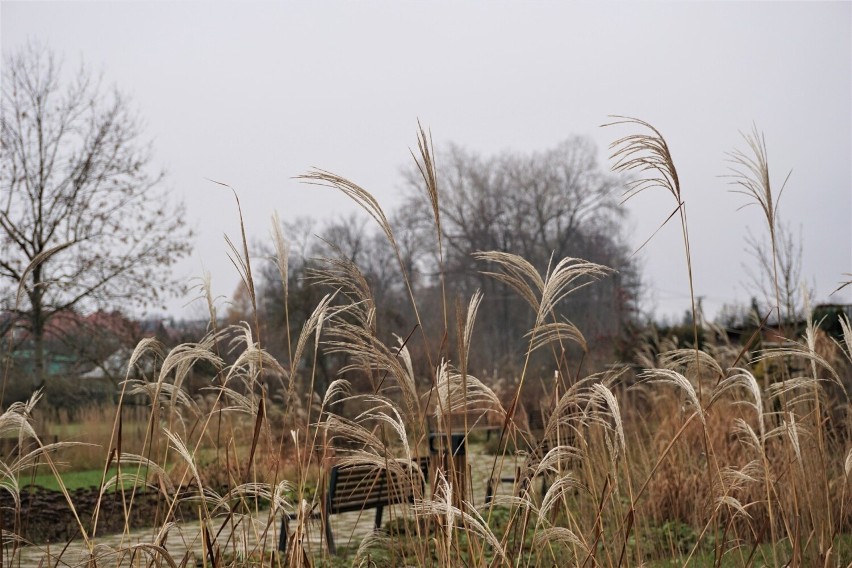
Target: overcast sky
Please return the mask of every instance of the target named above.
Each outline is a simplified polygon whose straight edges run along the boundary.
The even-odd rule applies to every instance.
[[[49,43],[72,67],[82,59],[133,98],[175,195],[186,202],[189,220],[197,235],[194,255],[177,268],[189,278],[210,269],[216,293],[230,297],[239,280],[226,255],[223,233],[239,236],[237,214],[231,193],[205,179],[223,180],[238,189],[250,237],[266,239],[274,209],[285,219],[341,215],[354,209],[344,196],[292,180],[315,165],[345,176],[371,191],[389,211],[400,202],[400,169],[408,163],[418,117],[431,130],[437,148],[453,142],[480,153],[544,150],[573,134],[591,135],[597,142],[605,165],[607,144],[625,132],[598,128],[610,114],[629,114],[653,123],[667,138],[679,172],[690,225],[696,288],[710,316],[724,303],[749,301],[744,242],[747,227],[762,235],[766,227],[757,208],[737,209],[746,202],[727,186],[725,152],[744,145],[739,133],[755,124],[765,133],[773,180],[778,186],[793,169],[780,209],[781,218],[803,229],[805,272],[820,301],[852,302],[852,289],[828,297],[852,266],[852,3],[814,3],[548,3],[458,2],[405,3],[23,2],[0,3],[0,29],[4,55],[34,38]],[[661,314],[679,314],[688,308],[688,287],[679,227],[671,222],[640,254],[648,294],[643,304]],[[675,206],[669,194],[648,191],[628,203],[630,239],[638,248]],[[187,316],[197,313],[182,299],[170,304],[174,312]]]

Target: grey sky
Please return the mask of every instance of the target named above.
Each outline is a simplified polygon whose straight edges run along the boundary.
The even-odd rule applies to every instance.
[[[398,203],[401,167],[409,163],[417,117],[432,130],[436,147],[451,141],[482,153],[546,149],[571,134],[588,134],[598,141],[604,163],[606,145],[625,131],[598,128],[611,113],[637,116],[656,125],[668,139],[680,175],[690,224],[697,292],[712,315],[723,302],[748,301],[743,241],[747,226],[760,235],[766,229],[756,207],[736,211],[745,199],[727,191],[725,152],[744,145],[738,133],[755,123],[766,135],[774,181],[779,187],[789,169],[794,170],[781,204],[781,217],[804,230],[805,272],[815,285],[818,301],[852,301],[852,290],[827,298],[845,272],[852,272],[852,12],[851,3],[519,3],[467,2],[399,3],[383,2],[329,3],[2,2],[0,24],[4,54],[32,38],[47,41],[72,67],[81,58],[132,97],[152,136],[157,160],[171,172],[167,182],[187,203],[189,217],[198,234],[195,255],[179,267],[188,277],[200,275],[202,262],[212,273],[215,292],[230,297],[239,279],[227,258],[222,233],[238,236],[237,212],[230,193],[204,179],[224,180],[239,190],[249,235],[265,239],[274,208],[285,218],[338,215],[354,209],[342,195],[291,180],[314,165],[344,175],[373,192],[388,210]],[[655,305],[659,313],[680,313],[688,307],[688,288],[679,227],[672,222],[640,253],[650,294],[646,305]],[[673,210],[672,197],[660,191],[642,194],[628,204],[631,241],[639,246]]]

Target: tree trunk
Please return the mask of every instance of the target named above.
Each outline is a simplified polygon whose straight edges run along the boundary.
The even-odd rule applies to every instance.
[[[42,302],[43,298],[42,283],[42,266],[37,266],[33,271],[33,290],[29,295],[31,303],[31,310],[30,319],[31,329],[34,345],[34,371],[32,377],[32,381],[34,389],[42,388],[45,385],[46,377],[44,343],[45,319]]]

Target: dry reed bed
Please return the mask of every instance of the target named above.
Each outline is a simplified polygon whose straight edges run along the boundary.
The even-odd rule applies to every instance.
[[[477,566],[641,566],[657,559],[675,558],[686,565],[701,558],[704,565],[836,566],[850,562],[841,546],[850,529],[849,473],[852,469],[846,391],[841,378],[852,363],[852,328],[844,319],[842,340],[833,343],[810,321],[804,334],[779,348],[761,349],[756,342],[732,346],[722,333],[707,332],[700,349],[696,324],[691,348],[681,349],[666,339],[647,342],[637,356],[641,371],[623,365],[583,376],[561,356],[569,342],[588,349],[580,329],[555,317],[555,308],[571,292],[611,273],[608,268],[578,259],[556,259],[543,275],[521,257],[501,251],[478,254],[484,272],[510,286],[529,306],[535,317],[523,370],[505,393],[469,374],[467,359],[482,295],[475,294],[453,323],[444,298],[444,337],[456,337],[456,345],[434,352],[435,341],[420,324],[416,333],[389,345],[379,339],[370,285],[354,263],[332,258],[313,277],[331,290],[288,346],[287,361],[273,359],[252,331],[259,329],[252,269],[244,232],[241,245],[228,243],[254,308],[254,322],[218,330],[215,301],[206,286],[211,325],[206,338],[165,351],[154,339],[140,342],[130,363],[152,354],[161,362],[156,376],[124,382],[120,401],[146,396],[151,406],[141,440],[128,440],[119,405],[103,456],[104,470],[118,465],[118,476],[102,479],[102,495],[119,495],[127,520],[137,505],[136,490],[124,488],[120,479],[144,472],[151,490],[160,493],[162,518],[145,543],[104,545],[97,503],[91,516],[75,516],[87,565],[185,565],[189,557],[172,557],[166,543],[181,504],[189,503],[202,528],[203,565],[325,565],[333,560],[309,539],[311,513],[320,507],[330,463],[370,464],[410,483],[417,497],[402,518],[390,519],[394,532],[369,535],[346,560],[358,565]],[[452,472],[441,472],[425,492],[415,458],[424,452],[429,414],[439,422],[464,409],[503,426],[491,473],[497,475],[510,447],[554,440],[543,459],[530,462],[526,476],[550,475],[544,495],[522,482],[487,505],[460,499]],[[644,121],[619,117],[612,125],[638,130],[613,143],[615,169],[634,174],[627,197],[662,186],[676,201],[672,216],[680,219],[692,294],[688,224],[678,176],[663,136]],[[67,443],[41,445],[31,423],[38,395],[27,404],[13,404],[0,418],[0,433],[37,441],[35,450],[3,456],[1,484],[21,510],[19,478],[36,463],[46,464],[61,479],[55,457]],[[529,431],[517,417],[524,384],[539,379],[526,370],[530,354],[537,349],[552,349],[558,386],[542,435]],[[747,137],[750,153],[733,153],[734,182],[759,204],[774,235],[777,198],[770,187],[765,145],[756,133]],[[365,189],[330,172],[314,171],[303,178],[308,182],[334,187],[350,197],[374,219],[396,250],[394,232],[380,205]],[[434,215],[438,258],[443,258],[439,191],[429,136],[420,129],[416,159]],[[348,361],[321,401],[311,397],[316,360],[300,363],[319,348]],[[208,391],[213,400],[200,405],[181,388],[193,366],[201,362],[218,372]],[[281,512],[296,514],[287,557],[272,553]],[[277,217],[273,225],[277,264],[287,302],[288,251]],[[21,544],[19,514],[14,525],[3,527],[3,559],[13,562]],[[408,344],[421,341],[433,375],[416,377]],[[282,383],[283,413],[266,396],[273,381]],[[400,256],[400,269],[419,325],[419,307]],[[371,388],[356,392],[348,378],[355,377]],[[341,400],[359,413],[338,414]],[[228,526],[227,543],[216,538]]]

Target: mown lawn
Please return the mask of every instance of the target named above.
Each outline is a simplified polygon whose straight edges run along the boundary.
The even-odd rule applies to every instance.
[[[99,487],[103,477],[103,469],[89,469],[91,470],[59,472],[67,490],[72,490],[80,488]],[[34,474],[22,475],[19,481],[21,486],[31,484],[51,490],[60,490],[59,483],[53,473],[44,466],[40,466]],[[106,479],[109,479],[117,474],[117,467],[111,467],[107,473]],[[125,488],[133,488],[133,483],[127,479],[123,484]],[[134,470],[124,468],[123,474],[132,474]]]

